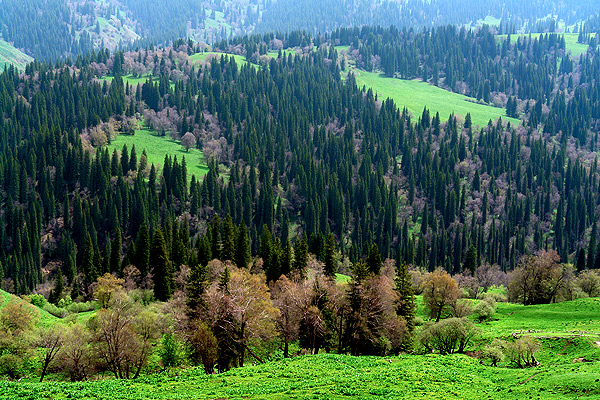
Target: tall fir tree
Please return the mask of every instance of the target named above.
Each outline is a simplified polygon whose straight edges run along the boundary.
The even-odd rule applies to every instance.
[[[157,229],[153,236],[150,253],[150,265],[154,286],[154,294],[156,298],[161,301],[166,301],[172,296],[174,285],[174,275],[171,263],[168,258],[165,240],[161,230]]]
[[[396,285],[395,289],[397,294],[397,298],[396,313],[405,319],[408,327],[409,331],[413,331],[415,326],[414,322],[416,310],[416,305],[413,285],[412,284],[412,280],[406,263],[402,263],[397,268],[396,277],[395,281]]]
[[[324,275],[331,278],[335,278],[337,271],[337,264],[335,242],[334,235],[330,232],[328,235],[325,251],[324,270]]]

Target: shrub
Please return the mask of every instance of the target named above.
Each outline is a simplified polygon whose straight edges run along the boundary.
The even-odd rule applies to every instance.
[[[483,350],[482,354],[482,358],[490,360],[492,366],[497,366],[497,363],[503,361],[505,357],[504,350],[506,343],[496,338],[492,343],[486,346]]]
[[[505,352],[511,361],[516,364],[519,368],[532,367],[539,365],[539,362],[535,359],[535,355],[541,348],[541,344],[538,340],[528,336],[524,336],[511,343],[507,343],[505,347]]]
[[[92,301],[87,301],[89,302],[76,302],[72,303],[66,307],[69,313],[80,313],[84,312],[93,311],[96,307],[96,303]]]
[[[218,345],[217,340],[212,331],[204,322],[198,322],[197,326],[190,336],[188,345],[190,359],[196,364],[202,363],[207,374],[211,374],[214,373],[214,367],[217,361],[218,355]]]
[[[33,294],[29,296],[29,297],[31,304],[38,307],[43,309],[43,307],[47,304],[47,300],[46,299],[43,295],[39,294]]]
[[[481,300],[475,307],[474,311],[478,318],[480,322],[490,319],[495,313],[496,305],[495,301],[491,297],[487,297],[485,300]]]
[[[161,348],[159,352],[162,364],[165,369],[173,367],[179,365],[180,357],[180,345],[172,333],[167,333],[163,335]]]
[[[13,354],[8,353],[1,356],[0,359],[0,374],[6,375],[11,379],[15,379],[19,377],[22,373],[23,362],[19,357]]]
[[[424,326],[418,336],[418,339],[422,346],[428,351],[436,350],[443,354],[461,353],[476,335],[478,331],[473,322],[465,318],[449,318],[436,323],[429,323]]]
[[[494,302],[507,302],[508,300],[506,295],[502,293],[496,292],[480,292],[477,297],[477,298],[481,300],[488,299],[488,298],[494,300]]]
[[[470,300],[466,299],[461,299],[456,302],[456,303],[453,308],[453,316],[457,318],[462,318],[467,317],[473,314],[473,308],[472,303]]]
[[[44,310],[58,318],[64,318],[67,314],[67,310],[63,308],[60,308],[55,305],[51,303],[47,303],[43,308],[43,310]]]

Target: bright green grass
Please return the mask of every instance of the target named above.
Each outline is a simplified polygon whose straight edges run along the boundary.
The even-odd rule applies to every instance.
[[[129,74],[128,75],[122,76],[122,77],[124,84],[129,83],[131,87],[132,86],[136,86],[139,84],[144,84],[150,77],[150,75],[147,75],[135,77],[133,75]],[[105,80],[111,83],[114,78],[114,76],[105,76],[99,79],[101,80]]]
[[[208,167],[205,161],[203,154],[199,149],[193,148],[188,152],[181,146],[179,142],[173,140],[168,137],[161,137],[146,129],[136,130],[135,135],[120,135],[115,138],[108,147],[110,153],[114,149],[121,150],[123,145],[127,145],[128,151],[131,151],[133,145],[135,145],[138,161],[144,149],[146,151],[149,165],[154,163],[158,168],[162,167],[164,161],[165,155],[176,156],[179,162],[185,157],[189,179],[193,174],[198,179],[202,178],[208,171]]]
[[[46,327],[51,326],[61,320],[46,311],[41,309],[37,307],[33,307],[39,312],[38,326],[42,326]],[[16,299],[19,301],[24,301],[16,296],[8,293],[0,289],[0,310],[12,299]]]
[[[24,70],[27,64],[33,61],[33,58],[27,55],[14,47],[8,43],[0,39],[0,71],[4,69],[5,65],[14,65],[18,69],[22,71]]]
[[[190,56],[191,61],[195,64],[204,63],[208,58],[210,56],[216,55],[220,58],[222,56],[230,57],[234,57],[235,60],[239,68],[240,67],[248,62],[245,57],[240,55],[234,55],[225,53],[215,52],[206,52],[202,53],[197,53]]]
[[[443,356],[434,355],[393,357],[389,358],[331,355],[305,356],[236,369],[224,374],[208,376],[196,368],[180,372],[175,376],[159,375],[143,377],[132,381],[105,380],[79,383],[47,382],[43,384],[20,382],[0,382],[0,398],[55,399],[313,399],[503,399],[597,399],[600,394],[597,366],[592,364],[579,364],[522,369],[494,368],[480,365],[478,360],[463,355]]]
[[[425,106],[433,113],[438,112],[442,121],[447,120],[451,113],[462,116],[470,112],[473,124],[482,126],[487,125],[490,120],[495,121],[500,117],[504,121],[508,121],[517,126],[521,121],[507,117],[504,109],[472,102],[471,98],[445,90],[419,80],[404,80],[386,77],[380,74],[351,68],[355,75],[358,87],[365,86],[372,89],[378,94],[380,99],[392,98],[399,108],[406,107],[414,116],[421,116]]]
[[[498,307],[496,314],[491,322],[480,324],[482,331],[489,337],[508,336],[513,332],[538,331],[537,336],[567,336],[589,332],[595,334],[596,340],[600,340],[600,298],[589,298],[553,304],[525,306],[511,303],[497,303]]]
[[[343,284],[345,283],[349,283],[351,280],[351,276],[342,274],[336,274],[336,281]]]
[[[578,57],[583,54],[587,52],[589,46],[586,44],[582,44],[577,42],[578,34],[574,33],[559,34],[565,37],[566,50],[571,52],[572,56]],[[520,37],[528,37],[530,34],[523,34],[521,35],[511,35],[511,41],[516,40]],[[498,35],[499,40],[505,40],[507,37],[507,35]],[[539,38],[541,34],[537,33],[535,34],[531,34],[531,38]]]
[[[295,55],[298,53],[293,49],[286,49],[281,51],[284,56],[289,56],[290,54]],[[268,57],[277,58],[279,54],[279,51],[271,51],[267,52]]]

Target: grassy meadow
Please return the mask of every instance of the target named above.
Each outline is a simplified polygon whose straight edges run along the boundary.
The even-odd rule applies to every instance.
[[[201,178],[209,171],[202,151],[194,147],[187,151],[183,148],[179,142],[167,137],[163,137],[156,135],[153,131],[146,129],[140,129],[135,131],[135,135],[127,135],[123,134],[119,135],[107,146],[111,153],[114,149],[120,151],[125,144],[130,152],[134,144],[138,160],[144,150],[146,151],[148,161],[148,165],[155,164],[156,167],[161,168],[164,161],[165,155],[176,156],[179,162],[185,157],[189,179],[194,174],[198,180]]]
[[[565,40],[566,50],[571,52],[572,56],[578,57],[583,54],[587,52],[589,46],[586,44],[582,44],[577,42],[578,37],[578,33],[565,33],[563,34],[559,34],[560,36],[564,36]],[[516,40],[520,37],[529,37],[530,34],[518,34],[516,35],[511,35],[511,41]],[[507,35],[498,35],[499,40],[507,40]],[[532,38],[539,38],[540,33],[531,34]]]
[[[526,306],[499,302],[497,312],[491,321],[477,324],[481,333],[469,349],[469,355],[458,354],[445,356],[434,354],[385,357],[357,357],[333,354],[308,355],[270,361],[263,364],[247,366],[216,375],[206,375],[201,368],[176,369],[152,375],[144,375],[134,380],[115,380],[106,375],[93,381],[73,383],[57,381],[52,376],[43,384],[37,383],[35,376],[16,382],[0,381],[0,399],[248,399],[340,399],[349,398],[372,399],[493,399],[504,400],[537,399],[600,399],[600,379],[598,363],[600,359],[600,322],[597,317],[600,311],[600,297],[547,305]],[[537,337],[543,346],[536,357],[540,362],[539,367],[519,369],[505,361],[494,367],[478,359],[479,351],[495,337],[510,341],[513,332]],[[41,315],[40,324],[46,325],[62,321],[50,315]],[[0,291],[0,309],[12,296]],[[425,317],[422,305],[422,297],[418,296],[418,316]],[[340,274],[337,281],[344,282],[348,278]],[[85,319],[90,317],[86,313],[80,318]],[[574,362],[583,358],[586,362]]]
[[[375,72],[368,72],[351,67],[350,70],[354,73],[358,87],[371,88],[382,99],[391,98],[399,108],[406,107],[416,118],[422,114],[424,107],[428,108],[432,114],[439,112],[442,121],[447,120],[450,114],[460,115],[464,117],[467,113],[471,114],[473,124],[482,126],[487,125],[490,120],[495,121],[499,118],[516,125],[521,124],[519,120],[507,117],[505,109],[474,102],[475,100],[466,96],[451,92],[419,80],[405,80],[394,78],[390,78]]]
[[[8,43],[0,39],[0,70],[3,70],[5,66],[14,65],[18,70],[23,71],[27,64],[34,60],[33,58],[27,55],[14,47]]]
[[[131,74],[127,74],[129,75],[122,76],[123,82],[124,84],[129,83],[130,86],[136,86],[139,84],[144,84],[150,77],[150,75],[138,76],[134,76]],[[114,78],[114,76],[105,76],[101,78],[99,79],[101,80],[111,82]]]
[[[221,56],[234,57],[235,60],[239,68],[247,63],[246,57],[241,55],[234,55],[225,53],[215,52],[204,52],[202,53],[197,53],[190,56],[190,60],[195,64],[200,64],[207,61],[211,57],[217,57],[220,59]]]

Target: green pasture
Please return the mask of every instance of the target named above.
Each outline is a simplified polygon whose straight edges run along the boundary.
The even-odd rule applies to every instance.
[[[207,61],[208,58],[212,56],[217,56],[219,60],[221,56],[225,56],[228,58],[233,56],[239,68],[247,63],[246,57],[240,55],[234,55],[226,53],[214,52],[203,52],[201,53],[197,53],[190,56],[191,61],[195,64],[199,64]]]
[[[139,84],[144,84],[151,76],[152,75],[136,76],[131,75],[133,74],[130,74],[122,76],[123,82],[124,84],[129,83],[130,86],[136,86]],[[114,76],[105,76],[101,78],[100,79],[100,80],[104,80],[110,82],[114,79]]]
[[[205,375],[203,370],[197,368],[143,377],[130,381],[107,379],[83,383],[47,382],[43,384],[24,382],[0,382],[0,399],[24,398],[33,400],[42,399],[287,399],[462,399],[496,399],[500,400],[535,399],[597,399],[600,395],[597,366],[591,363],[582,363],[560,366],[544,366],[532,369],[521,369],[483,366],[476,359],[463,355],[442,356],[436,355],[413,356],[405,355],[388,358],[323,354],[314,356],[305,356],[240,368],[218,375]]]
[[[135,135],[120,134],[107,146],[111,154],[114,149],[120,151],[125,144],[130,152],[134,144],[138,160],[145,149],[148,161],[148,165],[153,164],[157,167],[162,167],[166,155],[173,157],[177,156],[179,162],[185,157],[189,179],[193,174],[198,179],[202,178],[208,171],[208,167],[204,158],[202,151],[196,148],[191,148],[188,152],[183,148],[179,142],[167,137],[162,137],[147,129],[140,129],[135,131]]]
[[[8,43],[0,39],[0,71],[4,69],[4,67],[10,65],[14,65],[18,70],[23,71],[28,63],[32,62],[33,58],[27,55],[14,47]]]
[[[445,90],[419,80],[405,80],[386,77],[382,74],[351,68],[356,78],[357,86],[370,88],[378,94],[380,101],[390,97],[400,109],[405,107],[416,117],[421,116],[424,106],[428,108],[431,114],[439,113],[442,121],[447,120],[450,114],[465,116],[470,112],[473,124],[482,126],[487,125],[490,120],[495,121],[500,117],[504,121],[508,121],[517,126],[521,121],[506,116],[505,109],[478,103],[472,98]]]
[[[565,40],[566,50],[571,52],[572,56],[578,57],[583,54],[587,52],[589,46],[586,44],[582,44],[577,42],[578,38],[578,33],[565,33],[563,34],[559,34],[560,36],[564,36]],[[526,37],[539,38],[541,34],[539,32],[534,34],[525,34],[511,35],[511,41],[516,40],[520,37]],[[498,35],[499,40],[506,40],[507,35]]]

